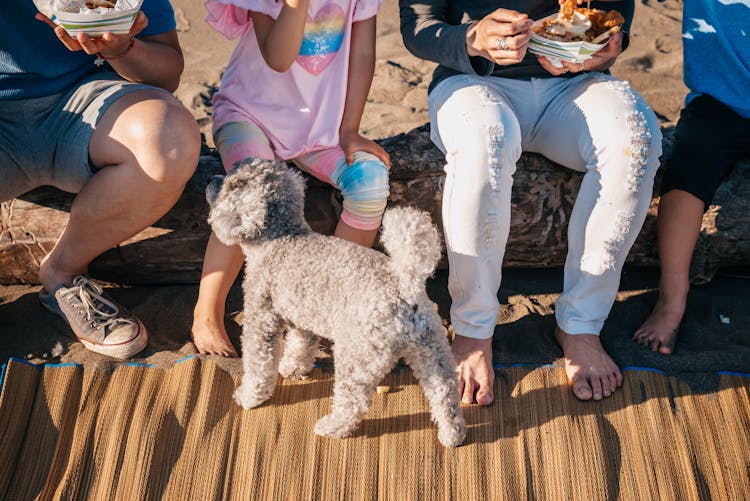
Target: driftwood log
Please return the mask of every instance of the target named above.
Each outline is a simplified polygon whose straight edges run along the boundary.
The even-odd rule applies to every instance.
[[[138,284],[173,283],[195,283],[199,279],[203,254],[209,231],[204,189],[211,175],[224,172],[217,157],[208,153],[202,156],[197,170],[178,203],[168,214],[151,227],[99,257],[90,268],[92,276],[112,282]],[[563,168],[537,154],[523,154],[515,175],[511,228],[504,265],[508,267],[540,267],[561,266],[564,262],[567,245],[566,231],[569,218],[582,177],[579,173]],[[41,188],[0,206],[0,283],[36,283],[39,263],[64,228],[73,196],[51,188]],[[694,275],[708,280],[720,266],[750,266],[750,163],[738,166],[716,194],[715,203],[704,217],[702,233],[694,255]],[[438,227],[442,227],[441,202],[444,179],[442,154],[431,144],[427,125],[380,142],[393,158],[390,205],[411,205],[429,211]],[[332,234],[340,208],[340,200],[330,187],[309,177],[306,204],[306,217],[315,231]],[[630,264],[642,266],[658,266],[655,226],[658,197],[654,195],[646,223],[628,258]],[[669,139],[665,139],[665,151],[669,151]],[[658,193],[659,175],[654,192]]]

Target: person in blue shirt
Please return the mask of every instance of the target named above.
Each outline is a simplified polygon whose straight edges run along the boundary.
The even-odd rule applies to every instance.
[[[175,30],[174,12],[168,0],[145,0],[129,34],[106,33],[96,39],[80,33],[74,38],[36,10],[31,0],[7,0],[0,21],[0,201],[7,201],[44,184],[77,194],[71,207],[69,222],[40,267],[39,280],[43,287],[40,295],[43,305],[66,320],[79,340],[92,351],[125,359],[141,351],[148,341],[144,324],[104,294],[101,287],[86,276],[88,265],[96,256],[128,239],[160,218],[177,200],[197,165],[200,148],[199,129],[191,114],[170,93],[177,88],[183,68],[183,58]]]
[[[685,310],[689,287],[689,268],[695,245],[700,233],[702,218],[720,184],[730,173],[740,159],[750,159],[750,27],[750,0],[693,0],[684,3],[683,26],[684,79],[690,91],[676,129],[673,155],[666,165],[658,216],[658,233],[661,270],[659,297],[652,313],[634,335],[636,341],[667,356],[673,352],[679,326]]]

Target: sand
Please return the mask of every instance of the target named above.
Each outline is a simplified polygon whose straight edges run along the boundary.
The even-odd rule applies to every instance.
[[[721,370],[750,372],[750,275],[721,271],[711,284],[693,288],[675,355],[665,358],[633,343],[629,338],[651,309],[656,297],[658,270],[625,269],[619,296],[602,334],[604,345],[622,367],[634,366],[656,367],[685,378],[698,391],[712,391],[718,380],[714,372]],[[674,126],[687,91],[682,82],[681,39],[681,2],[670,0],[660,3],[645,0],[637,3],[630,47],[619,59],[612,71],[616,76],[629,81],[647,99],[666,128]],[[397,1],[386,0],[379,15],[376,72],[362,123],[363,132],[373,138],[384,138],[410,129],[427,122],[426,91],[434,64],[411,57],[400,40]],[[561,269],[541,270],[507,270],[499,296],[502,304],[494,337],[496,363],[558,364],[561,352],[550,336],[554,325],[553,305],[562,287]],[[14,356],[36,362],[79,362],[106,367],[114,361],[90,352],[70,337],[63,321],[45,312],[37,301],[38,286],[0,286],[0,362]],[[207,145],[214,144],[210,135],[210,96],[217,90],[223,69],[234,45],[203,23],[204,11],[201,0],[173,0],[187,68],[176,94],[193,113],[202,128]],[[115,288],[110,293],[142,318],[151,333],[149,347],[135,359],[162,367],[196,351],[189,337],[192,311],[197,295],[197,286]],[[428,290],[447,320],[450,303],[444,271],[430,281]],[[231,337],[238,342],[241,299],[239,288],[235,286],[229,299],[227,323]],[[239,360],[215,358],[230,372],[240,372]]]

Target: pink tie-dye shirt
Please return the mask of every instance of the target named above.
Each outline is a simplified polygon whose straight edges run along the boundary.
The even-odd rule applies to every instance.
[[[289,70],[280,74],[269,67],[262,57],[248,12],[250,10],[266,14],[276,19],[281,11],[283,0],[206,0],[207,23],[230,39],[241,37],[222,78],[221,88],[213,97],[213,131],[227,123],[249,121],[264,130],[271,142],[278,157],[288,159],[339,144],[339,128],[343,115],[346,95],[352,23],[375,16],[382,0],[310,0],[304,37],[299,54]]]

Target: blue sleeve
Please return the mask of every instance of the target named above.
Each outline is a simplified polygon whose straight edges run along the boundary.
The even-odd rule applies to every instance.
[[[141,9],[148,19],[148,26],[138,36],[149,36],[156,35],[168,32],[176,28],[176,24],[174,16],[174,11],[169,0],[144,0]]]

